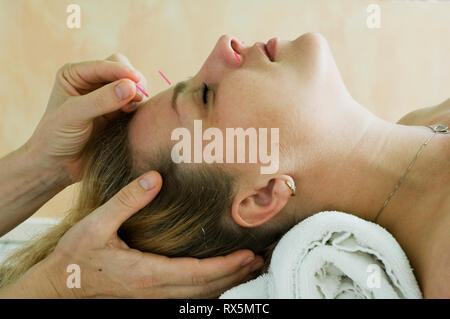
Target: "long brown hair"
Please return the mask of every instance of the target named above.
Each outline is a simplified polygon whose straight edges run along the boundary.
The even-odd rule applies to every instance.
[[[128,125],[132,115],[124,115],[112,122],[90,142],[84,155],[86,160],[79,192],[75,206],[63,220],[44,235],[9,257],[0,269],[0,287],[8,285],[17,279],[35,264],[42,260],[52,252],[61,237],[77,222],[107,201],[122,188],[145,171],[152,169],[156,170],[163,176],[163,185],[159,194],[151,203],[127,220],[119,229],[119,236],[131,247],[146,252],[161,254],[172,257],[187,256],[201,258],[227,254],[235,250],[247,248],[269,257],[273,242],[280,237],[281,232],[268,231],[261,226],[254,228],[243,228],[233,222],[229,213],[233,196],[233,176],[216,165],[200,165],[176,164],[170,159],[168,150],[161,150],[155,158],[137,161],[137,154],[132,154],[128,140]]]

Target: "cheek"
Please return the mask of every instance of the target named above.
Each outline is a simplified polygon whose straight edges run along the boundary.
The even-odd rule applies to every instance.
[[[271,80],[261,79],[249,79],[248,82],[235,82],[236,84],[224,86],[217,99],[219,101],[215,106],[212,117],[213,121],[212,126],[222,128],[235,128],[239,127],[246,128],[252,127],[257,128],[264,128],[277,127],[282,126],[283,114],[288,114],[293,105],[294,88],[282,83],[281,77],[277,85],[273,84]]]

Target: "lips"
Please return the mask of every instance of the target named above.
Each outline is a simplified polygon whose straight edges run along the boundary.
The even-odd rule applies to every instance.
[[[271,62],[275,62],[276,54],[279,40],[280,39],[276,37],[271,39],[265,44],[265,50]]]
[[[277,48],[279,39],[277,38],[272,38],[265,44],[261,42],[256,42],[255,44],[260,50],[271,62],[275,62]]]

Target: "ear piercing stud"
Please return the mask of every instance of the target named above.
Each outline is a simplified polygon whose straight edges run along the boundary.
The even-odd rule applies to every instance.
[[[291,180],[286,180],[285,182],[286,184],[290,189],[292,193],[291,196],[295,196],[296,192],[296,188],[294,182]]]

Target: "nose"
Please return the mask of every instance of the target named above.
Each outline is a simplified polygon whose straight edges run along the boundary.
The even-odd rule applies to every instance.
[[[233,69],[239,67],[243,64],[244,56],[244,47],[240,41],[236,38],[230,35],[222,35],[218,40],[214,48],[209,56],[206,60],[200,72],[206,72],[208,75],[208,77],[219,78],[225,72],[229,69]]]
[[[242,61],[244,48],[241,42],[237,38],[230,35],[222,35],[219,39],[216,45],[215,49],[221,57],[226,64],[231,67],[235,67],[241,65]]]

